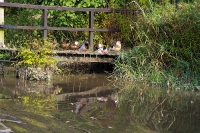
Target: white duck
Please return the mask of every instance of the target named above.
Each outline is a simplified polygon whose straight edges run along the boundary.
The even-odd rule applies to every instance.
[[[119,41],[117,41],[115,45],[110,47],[109,50],[109,51],[113,51],[118,52],[121,50],[121,42]]]
[[[97,46],[97,50],[95,51],[96,53],[103,54],[103,45],[99,43]]]
[[[95,51],[98,53],[101,54],[108,54],[108,50],[107,50],[106,46],[104,46]]]

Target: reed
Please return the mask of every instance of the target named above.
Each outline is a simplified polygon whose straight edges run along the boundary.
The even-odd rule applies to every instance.
[[[199,76],[200,68],[198,67],[200,62],[199,56],[200,32],[199,18],[200,16],[198,2],[190,4],[186,3],[180,3],[179,8],[175,13],[174,9],[174,5],[169,4],[163,5],[154,5],[151,12],[146,12],[142,11],[142,14],[137,15],[137,19],[132,19],[130,24],[132,28],[132,34],[130,34],[129,38],[133,38],[131,42],[135,45],[128,52],[120,54],[119,59],[115,63],[115,68],[114,75],[117,75],[117,78],[133,80],[146,80],[156,84],[160,84],[174,86],[187,90],[194,90],[195,86],[199,86]],[[186,88],[185,84],[189,85]],[[138,8],[143,10],[141,7]]]

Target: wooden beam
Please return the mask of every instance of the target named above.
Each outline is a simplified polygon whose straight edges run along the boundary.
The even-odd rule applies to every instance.
[[[44,27],[43,32],[43,38],[47,38],[47,33],[48,27],[47,29],[48,25],[47,27],[47,20],[48,22],[47,17],[47,9],[43,9],[43,29]]]
[[[46,30],[44,29],[49,30],[54,30],[69,31],[91,31],[96,32],[94,31],[99,32],[116,32],[120,30],[116,29],[108,28],[101,29],[95,28],[97,29],[87,28],[76,28],[60,27],[52,27],[36,26],[21,26],[5,25],[1,25],[0,23],[0,28],[13,29],[20,29],[35,30]]]
[[[83,11],[87,12],[85,11],[101,12],[118,12],[131,11],[131,12],[135,10],[125,9],[121,9],[105,8],[80,8],[72,7],[56,6],[50,6],[36,5],[26,4],[12,3],[4,2],[0,2],[0,7],[11,7],[26,8],[39,9],[44,10],[42,9],[53,10],[67,11],[65,10],[72,11]],[[137,10],[136,10],[134,11],[139,11]]]
[[[94,31],[91,31],[93,30],[94,22],[94,12],[90,11],[89,14],[89,28],[91,29],[89,32],[89,38],[90,50],[93,50],[93,35]]]
[[[4,7],[0,7],[0,24],[4,24]],[[3,28],[0,28],[0,43],[1,45],[4,44],[4,29]],[[4,2],[4,0],[0,0],[0,2]],[[1,43],[2,43],[2,44]]]

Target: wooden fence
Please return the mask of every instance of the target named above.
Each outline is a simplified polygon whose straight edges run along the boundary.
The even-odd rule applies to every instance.
[[[114,32],[119,31],[118,29],[108,28],[94,28],[94,13],[97,12],[118,13],[123,12],[133,12],[133,14],[136,10],[117,9],[99,8],[81,8],[69,7],[51,6],[34,5],[26,4],[10,3],[4,2],[0,2],[0,7],[7,7],[24,8],[39,9],[43,11],[43,15],[42,16],[43,22],[42,26],[16,26],[10,25],[0,24],[0,28],[14,29],[18,29],[37,30],[43,30],[43,37],[46,38],[47,36],[47,31],[50,30],[57,30],[76,31],[88,31],[89,33],[89,42],[91,45],[91,49],[93,49],[93,33],[96,32]],[[49,27],[47,24],[48,20],[47,16],[48,12],[48,10],[52,10],[69,11],[74,11],[89,12],[89,25],[88,23],[89,28],[79,28],[61,27]]]

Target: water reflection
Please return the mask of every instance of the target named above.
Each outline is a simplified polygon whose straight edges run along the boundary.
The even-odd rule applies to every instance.
[[[199,109],[200,98],[198,93],[174,90],[170,88],[159,88],[154,86],[150,86],[144,82],[139,84],[138,83],[128,84],[125,87],[122,91],[118,93],[119,98],[119,102],[118,104],[120,113],[124,115],[129,119],[131,118],[132,120],[141,122],[151,129],[160,132],[184,133],[193,132],[200,132],[199,124],[200,120],[200,107]]]
[[[83,74],[85,75],[80,75],[62,76],[57,76],[53,78],[57,80],[53,80],[53,84],[59,91],[62,87],[62,91],[60,93],[56,92],[57,95],[55,96],[58,101],[66,101],[64,100],[69,99],[72,101],[78,98],[85,97],[90,97],[103,96],[107,95],[113,91],[114,89],[113,85],[112,87],[112,82],[107,79],[105,74]]]
[[[188,92],[186,91],[174,90],[171,88],[165,88],[152,86],[144,82],[139,83],[137,82],[121,83],[118,81],[114,83],[106,78],[108,75],[103,74],[66,75],[62,76],[55,75],[52,80],[49,82],[28,81],[14,78],[16,74],[5,72],[4,78],[0,78],[0,98],[5,99],[13,99],[18,98],[17,102],[21,102],[24,104],[17,107],[17,110],[24,108],[24,106],[33,111],[48,109],[58,108],[60,114],[55,117],[68,122],[74,121],[75,116],[71,116],[70,121],[68,114],[72,113],[85,119],[84,124],[90,121],[94,124],[104,128],[100,130],[105,133],[105,129],[109,129],[109,132],[125,132],[130,133],[135,131],[139,131],[145,133],[157,132],[186,133],[192,132],[196,133],[200,131],[199,125],[200,121],[200,110],[199,106],[200,100],[199,93]],[[6,105],[4,106],[1,101],[0,107],[1,111],[5,108],[10,108],[13,106]],[[73,125],[79,124],[83,121],[82,119],[73,124],[69,125],[75,129],[79,129]],[[85,127],[81,127],[89,131],[95,131],[86,125]],[[42,113],[46,115],[44,110]],[[20,114],[23,116],[24,112]],[[3,112],[7,112],[8,109]],[[26,119],[28,119],[28,115]]]
[[[53,85],[56,86],[55,95],[56,100],[59,101],[59,102],[61,106],[65,105],[65,110],[71,110],[71,111],[81,115],[88,111],[89,110],[94,107],[100,107],[104,105],[111,100],[115,100],[111,98],[111,94],[113,94],[117,92],[118,88],[113,86],[113,82],[106,79],[107,75],[103,74],[86,74],[82,75],[72,75],[67,77],[65,76],[53,77],[58,80],[54,81]]]
[[[108,98],[109,95],[117,91],[117,88],[113,86],[112,81],[109,81],[106,74],[93,74],[71,75],[54,75],[51,81],[31,81],[20,79],[15,78],[15,72],[13,68],[7,68],[5,72],[5,76],[1,78],[0,79],[0,98],[16,98],[21,96],[25,93],[29,93],[33,92],[36,93],[40,93],[44,95],[49,95],[54,94],[54,98],[58,101],[58,103],[66,102],[70,105],[72,105],[73,104],[73,109],[69,109],[72,110],[77,113],[80,112],[80,106],[83,110],[83,105],[87,105],[91,104],[91,99],[97,99],[102,102],[103,97]],[[84,103],[82,99],[87,99]],[[74,107],[76,105],[78,106]],[[86,103],[88,100],[87,104]]]

